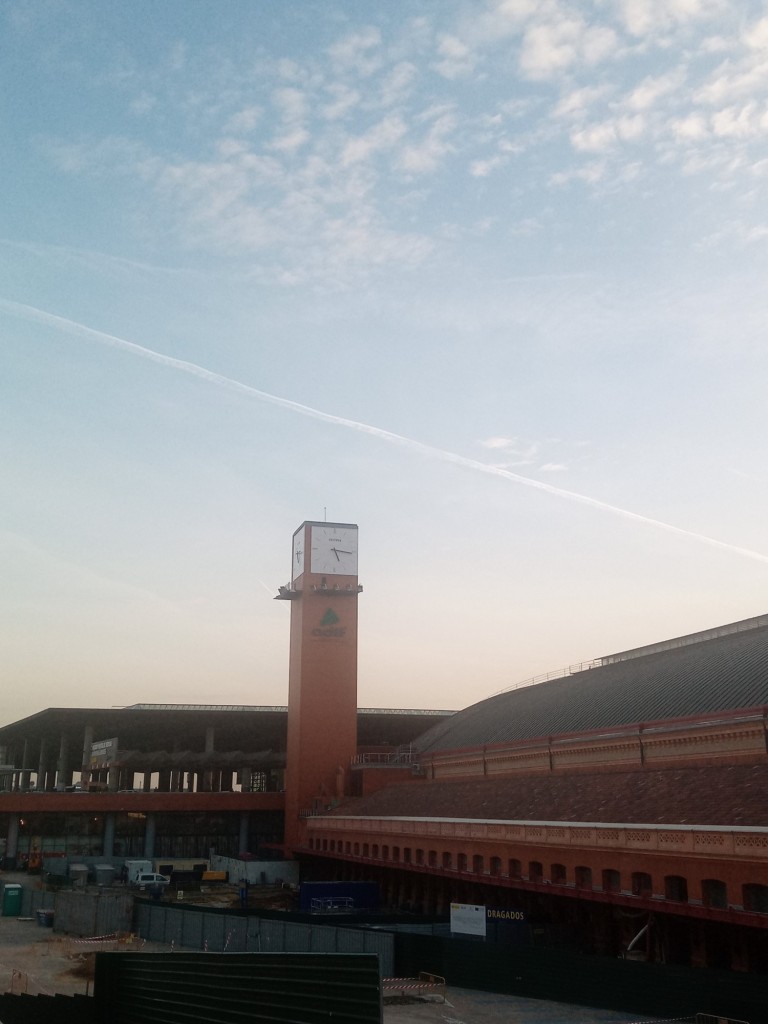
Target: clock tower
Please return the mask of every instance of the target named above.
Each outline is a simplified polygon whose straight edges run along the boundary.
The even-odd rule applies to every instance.
[[[279,589],[278,599],[291,601],[290,651],[284,835],[287,851],[303,837],[303,821],[308,813],[325,811],[344,796],[351,758],[357,753],[357,600],[361,589],[357,577],[358,531],[357,525],[306,521],[293,534],[291,583]]]

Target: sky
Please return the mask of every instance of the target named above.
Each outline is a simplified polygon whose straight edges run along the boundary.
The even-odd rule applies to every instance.
[[[358,523],[360,554],[359,704],[364,707],[461,708],[544,672],[768,612],[766,385],[768,378],[768,7],[717,0],[428,0],[267,2],[263,0],[16,0],[0,4],[0,718],[5,724],[49,706],[120,706],[137,703],[287,704],[289,605],[272,599],[290,575],[292,533],[305,519]]]

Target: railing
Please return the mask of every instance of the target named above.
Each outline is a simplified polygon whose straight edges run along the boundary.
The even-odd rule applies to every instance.
[[[399,747],[396,751],[382,752],[371,752],[354,755],[351,760],[351,765],[372,765],[376,764],[395,765],[416,766],[414,760],[414,751],[412,745]]]
[[[711,629],[632,649],[573,664],[559,670],[555,670],[529,678],[498,691],[498,694],[507,692],[559,678],[566,678],[579,672],[614,664],[665,651],[675,649],[737,633],[768,626],[768,615],[762,615]]]

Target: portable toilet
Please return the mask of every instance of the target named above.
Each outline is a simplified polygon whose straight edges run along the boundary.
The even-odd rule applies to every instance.
[[[87,883],[89,869],[86,864],[78,864],[72,863],[69,867],[69,872],[70,880],[74,886],[81,887],[85,887]]]
[[[2,901],[2,916],[20,916],[23,887],[18,883],[6,883],[3,888]]]
[[[96,882],[97,886],[104,887],[108,887],[112,886],[115,876],[116,871],[114,865],[108,864],[96,864],[94,869]]]

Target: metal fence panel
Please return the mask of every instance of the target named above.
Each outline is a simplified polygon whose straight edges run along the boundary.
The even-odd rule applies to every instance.
[[[217,915],[201,915],[202,919],[203,939],[202,949],[212,952],[223,952],[224,948],[226,933],[226,917]]]
[[[177,1024],[203,1019],[210,1024],[224,1024],[272,1021],[277,1024],[321,1024],[331,1018],[341,1024],[382,1024],[381,988],[376,957],[368,955],[266,954],[216,954],[209,953],[137,954],[97,953],[94,998],[100,1018],[113,1024],[145,1024],[149,1021]]]
[[[450,985],[609,1009],[663,1018],[691,1018],[697,1013],[706,1012],[719,1017],[737,1017],[753,1024],[768,1024],[768,975],[721,971],[664,964],[649,964],[615,958],[591,956],[567,950],[544,947],[513,947],[456,939],[443,939],[399,932],[396,937],[395,976],[413,976],[422,971],[442,975]]]
[[[381,977],[389,977],[395,973],[394,937],[391,933],[329,925],[261,918],[254,916],[243,917],[235,914],[217,914],[186,907],[163,904],[136,903],[135,930],[146,939],[164,944],[174,949],[205,950],[212,952],[272,952],[361,953],[375,954],[379,957]]]

